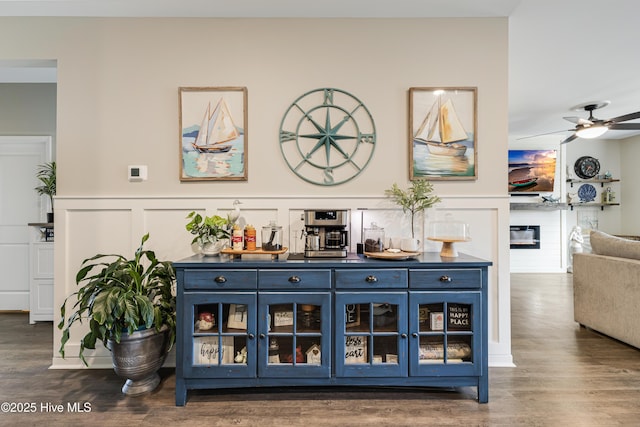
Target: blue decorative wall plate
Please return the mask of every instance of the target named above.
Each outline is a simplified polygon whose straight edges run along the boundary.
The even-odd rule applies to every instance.
[[[581,202],[590,202],[595,200],[597,194],[596,189],[593,185],[589,184],[584,184],[579,187],[578,191],[578,195],[580,199]]]

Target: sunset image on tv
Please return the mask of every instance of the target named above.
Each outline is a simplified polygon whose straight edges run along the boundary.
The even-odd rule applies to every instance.
[[[508,157],[508,176],[509,192],[553,192],[556,166],[556,150],[509,150]]]

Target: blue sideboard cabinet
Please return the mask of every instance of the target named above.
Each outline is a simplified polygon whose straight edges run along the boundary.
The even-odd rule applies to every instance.
[[[251,387],[311,385],[409,386],[444,387],[472,386],[477,388],[478,402],[488,402],[488,347],[487,308],[488,268],[493,263],[463,254],[456,258],[441,258],[438,253],[424,253],[416,259],[389,261],[357,256],[342,260],[243,260],[224,255],[217,257],[194,256],[175,263],[178,283],[177,305],[178,325],[176,348],[176,406],[186,405],[188,390]]]

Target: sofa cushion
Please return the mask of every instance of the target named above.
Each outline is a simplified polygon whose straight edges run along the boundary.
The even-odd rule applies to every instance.
[[[600,231],[592,230],[590,234],[590,242],[593,252],[597,254],[602,255],[640,260],[640,241],[630,240],[610,235]]]

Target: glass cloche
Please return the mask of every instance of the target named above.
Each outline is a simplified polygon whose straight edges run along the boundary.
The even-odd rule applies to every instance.
[[[447,214],[444,220],[440,221],[432,221],[429,225],[429,229],[428,240],[444,242],[442,248],[440,255],[444,257],[457,257],[458,253],[454,246],[454,242],[465,242],[471,240],[469,228],[468,224],[454,219],[452,214]]]

